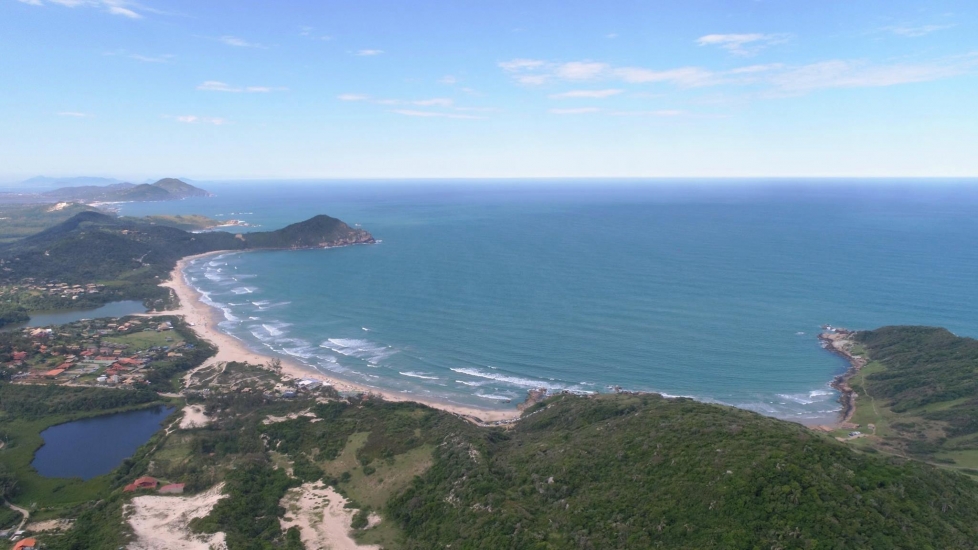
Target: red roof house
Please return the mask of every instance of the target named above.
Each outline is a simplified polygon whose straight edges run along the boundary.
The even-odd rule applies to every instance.
[[[149,489],[155,489],[159,482],[154,478],[148,476],[144,476],[135,480],[132,484],[125,486],[124,491],[130,492],[138,490]]]
[[[12,550],[33,550],[38,547],[37,539],[33,538],[26,538],[16,543],[12,548]]]

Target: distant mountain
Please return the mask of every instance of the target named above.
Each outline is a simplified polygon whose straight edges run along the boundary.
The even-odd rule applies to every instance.
[[[59,188],[42,194],[45,198],[62,201],[111,202],[140,202],[177,200],[192,197],[207,197],[212,196],[209,192],[173,178],[164,178],[152,184],[119,183],[103,186],[84,186]]]
[[[212,195],[208,192],[189,184],[181,180],[173,178],[164,178],[151,185],[165,190],[174,196],[182,198],[191,197],[207,197]]]
[[[64,177],[60,178],[56,177],[37,176],[21,182],[22,185],[37,187],[69,187],[107,185],[121,183],[121,180],[112,178],[94,177]]]

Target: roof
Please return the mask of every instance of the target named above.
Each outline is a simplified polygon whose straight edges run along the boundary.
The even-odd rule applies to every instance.
[[[12,550],[21,550],[25,549],[34,548],[37,546],[37,540],[34,538],[27,538],[18,542],[13,546]]]

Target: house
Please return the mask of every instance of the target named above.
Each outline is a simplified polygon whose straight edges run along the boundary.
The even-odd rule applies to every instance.
[[[159,482],[154,478],[148,476],[144,476],[137,479],[131,484],[124,487],[124,491],[129,492],[147,489],[156,489]]]
[[[39,548],[37,540],[34,538],[26,538],[16,543],[12,548],[12,550],[33,550]]]
[[[58,367],[60,368],[51,369],[42,375],[47,378],[55,378],[65,372],[67,369]]]
[[[12,357],[14,361],[22,361],[26,359],[27,357],[27,352],[21,351],[17,351],[12,354]]]
[[[186,484],[180,483],[171,484],[165,485],[159,488],[158,492],[161,494],[179,494],[183,493],[185,485]]]

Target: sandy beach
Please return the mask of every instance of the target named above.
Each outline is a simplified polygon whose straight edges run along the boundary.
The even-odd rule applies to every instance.
[[[241,341],[221,331],[218,326],[222,319],[221,312],[201,301],[199,292],[187,283],[183,275],[183,269],[190,261],[227,252],[219,251],[182,258],[171,273],[169,280],[160,285],[173,291],[180,305],[174,310],[145,314],[152,316],[169,315],[182,316],[199,337],[212,343],[218,348],[217,354],[205,362],[203,366],[234,361],[262,365],[267,365],[275,359],[281,360],[281,372],[284,379],[313,379],[328,383],[341,392],[361,392],[379,396],[388,401],[410,401],[420,403],[462,416],[477,423],[487,423],[516,419],[521,413],[517,410],[491,410],[465,406],[408,396],[356,383],[329,375],[292,360],[254,352]]]

